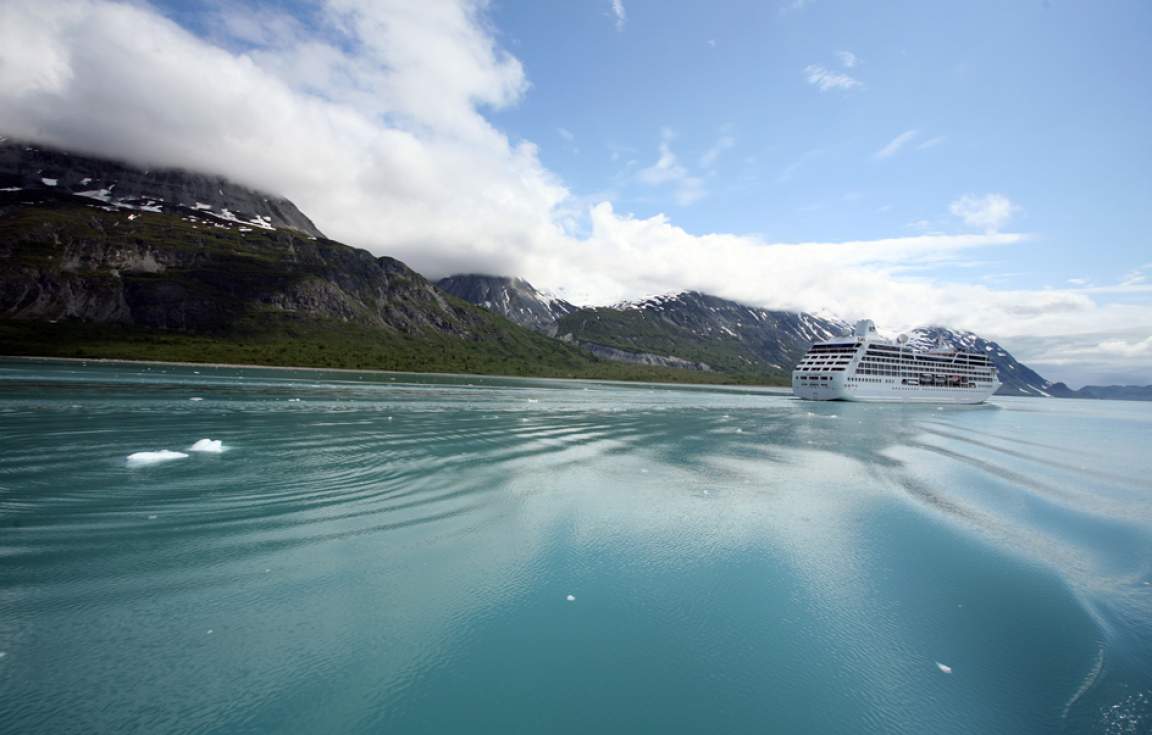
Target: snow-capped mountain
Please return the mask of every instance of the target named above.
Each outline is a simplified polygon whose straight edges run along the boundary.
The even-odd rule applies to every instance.
[[[242,186],[222,177],[172,169],[148,170],[113,161],[0,138],[0,191],[12,195],[57,199],[72,196],[110,210],[180,213],[234,228],[289,229],[321,239],[324,235],[291,201]]]
[[[736,373],[786,376],[812,343],[846,334],[852,329],[847,322],[806,313],[763,309],[697,292],[668,293],[606,307],[578,308],[566,302],[546,297],[522,279],[469,275],[444,279],[436,285],[450,293],[495,312],[518,324],[577,344],[605,359]],[[985,353],[997,367],[1003,383],[1001,395],[1051,396],[1051,383],[1020,362],[997,343],[967,331],[927,326],[908,333],[911,348],[927,350],[941,343],[957,350]]]
[[[573,334],[580,341],[604,342],[620,348],[671,349],[671,354],[739,371],[788,372],[812,342],[837,336],[847,329],[847,324],[805,313],[764,309],[693,291],[656,296],[603,309],[589,309],[573,313],[562,320],[560,332]],[[710,360],[703,355],[710,343],[716,346]]]
[[[435,284],[444,291],[502,316],[519,325],[550,336],[555,336],[558,321],[564,316],[577,310],[575,306],[561,299],[551,297],[539,291],[524,279],[476,274],[462,274],[440,279]]]
[[[987,354],[991,362],[997,367],[999,376],[1003,384],[997,394],[1004,395],[1037,396],[1052,396],[1052,384],[1034,371],[1016,360],[1010,353],[997,343],[968,331],[956,330],[935,326],[915,329],[908,334],[908,344],[914,349],[926,350],[941,344],[957,350]]]
[[[598,308],[577,308],[567,302],[546,297],[522,279],[470,275],[447,278],[436,284],[450,293],[491,310],[519,324],[582,346],[600,357],[611,360],[734,373],[785,376],[812,342],[834,336],[846,329],[845,324],[807,314],[761,309],[696,292],[670,294]]]

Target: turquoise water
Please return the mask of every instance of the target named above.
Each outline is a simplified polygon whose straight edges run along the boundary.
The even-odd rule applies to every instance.
[[[0,368],[0,733],[251,732],[378,733],[1017,733],[1152,732],[1152,406],[1137,403],[999,398],[980,408],[807,403],[778,392],[487,378],[6,360]],[[126,461],[131,453],[168,449],[189,456],[152,464]],[[223,440],[221,454],[186,451],[202,438]]]

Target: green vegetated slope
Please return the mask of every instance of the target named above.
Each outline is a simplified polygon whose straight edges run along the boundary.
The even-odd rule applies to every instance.
[[[558,331],[562,335],[570,335],[581,342],[590,342],[628,351],[667,355],[706,364],[714,370],[750,374],[771,372],[738,338],[725,335],[710,335],[696,334],[646,311],[605,308],[591,308],[578,311],[560,318]]]
[[[659,296],[618,307],[577,310],[566,314],[558,320],[557,333],[578,343],[601,345],[621,350],[671,356],[705,365],[707,370],[721,372],[756,381],[787,381],[791,370],[814,341],[839,334],[844,325],[808,314],[757,308],[698,292],[687,291],[672,295]]]
[[[0,193],[0,354],[244,363],[298,366],[696,382],[735,382],[732,376],[602,361],[574,347],[521,328],[494,314],[443,293],[399,261],[285,229],[270,230],[223,221],[185,209],[158,213],[106,208],[72,195]]]

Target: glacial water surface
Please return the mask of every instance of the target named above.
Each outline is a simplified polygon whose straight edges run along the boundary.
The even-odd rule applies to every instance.
[[[1139,403],[998,398],[978,408],[808,403],[779,391],[391,374],[0,360],[0,733],[1152,733],[1152,406]]]

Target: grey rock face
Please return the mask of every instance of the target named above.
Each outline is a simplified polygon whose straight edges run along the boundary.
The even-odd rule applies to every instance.
[[[576,311],[577,307],[563,300],[550,298],[538,291],[524,279],[476,274],[462,274],[440,279],[436,284],[441,290],[500,315],[519,325],[550,336],[556,336],[558,320],[565,315]]]
[[[193,332],[211,332],[232,329],[241,319],[258,320],[271,316],[321,320],[409,335],[435,334],[480,338],[492,319],[472,307],[453,301],[401,262],[288,229],[258,230],[187,216],[114,210],[79,202],[74,196],[32,206],[3,201],[9,194],[0,194],[0,319],[39,321],[69,320]]]
[[[254,227],[291,229],[312,237],[325,237],[290,200],[249,189],[221,177],[171,169],[146,170],[110,160],[81,155],[11,140],[2,140],[0,144],[0,190],[40,191],[51,190],[60,193],[80,194],[92,200],[123,208],[156,211],[178,207],[199,210],[205,215]]]

